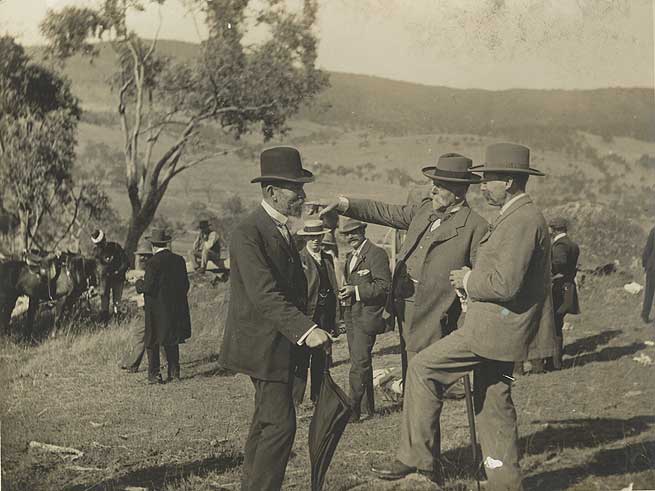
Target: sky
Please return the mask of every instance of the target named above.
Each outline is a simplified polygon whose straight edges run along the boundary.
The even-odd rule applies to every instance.
[[[654,0],[321,0],[316,32],[319,38],[319,66],[327,70],[371,75],[426,84],[465,88],[503,89],[514,88],[543,88],[654,87],[655,61],[653,27],[655,23]],[[48,8],[57,9],[67,5],[95,5],[99,0],[0,0],[0,32],[17,36],[20,42],[29,45],[44,43],[37,28]],[[202,18],[188,14],[184,5],[191,0],[167,0],[163,7],[154,7],[130,19],[130,24],[140,35],[153,37],[161,17],[161,38],[198,42],[201,37]]]

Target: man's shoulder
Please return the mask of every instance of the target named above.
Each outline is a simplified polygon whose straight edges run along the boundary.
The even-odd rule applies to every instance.
[[[379,257],[383,256],[388,259],[388,255],[386,251],[383,247],[379,246],[371,241],[372,240],[368,239],[367,238],[369,247],[368,250],[368,254],[374,257],[378,256]]]
[[[263,210],[255,209],[244,217],[236,226],[232,233],[232,240],[240,240],[244,237],[253,236],[260,228],[262,217],[262,212],[265,213]]]
[[[113,252],[121,252],[123,251],[123,247],[118,243],[114,241],[108,241],[106,245],[106,249]]]
[[[467,221],[468,225],[473,228],[477,228],[479,227],[484,228],[488,227],[488,221],[484,218],[476,211],[469,207],[469,215]]]

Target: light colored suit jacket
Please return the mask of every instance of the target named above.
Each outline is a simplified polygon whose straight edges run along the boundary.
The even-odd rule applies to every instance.
[[[469,297],[468,311],[462,328],[469,338],[471,351],[486,358],[502,361],[516,361],[551,357],[555,350],[555,334],[551,284],[551,244],[546,221],[529,196],[524,196],[512,204],[491,226],[487,234],[481,239],[477,260],[467,281],[467,289]]]
[[[487,222],[465,204],[437,228],[429,245],[430,250],[426,255],[420,271],[414,297],[415,307],[411,325],[405,325],[403,334],[409,351],[420,351],[442,337],[446,326],[456,324],[460,311],[460,305],[455,290],[448,279],[451,270],[474,265],[479,241],[489,228]],[[383,225],[408,231],[402,246],[394,270],[390,297],[387,302],[387,312],[394,314],[396,284],[400,281],[405,261],[416,246],[426,228],[430,223],[429,219],[433,210],[431,200],[423,200],[420,204],[395,205],[369,200],[349,199],[349,207],[345,215],[364,221]]]

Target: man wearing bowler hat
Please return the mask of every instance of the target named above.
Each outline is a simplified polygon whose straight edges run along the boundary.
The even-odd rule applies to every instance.
[[[164,229],[154,229],[148,238],[152,244],[153,256],[146,262],[144,278],[136,282],[136,292],[144,294],[145,308],[145,331],[144,340],[148,361],[148,384],[161,384],[159,348],[164,347],[168,368],[168,383],[180,379],[179,344],[191,337],[191,323],[187,295],[189,288],[185,259],[181,256],[173,253],[170,249],[171,236]]]
[[[383,317],[384,307],[391,283],[391,275],[388,256],[384,249],[373,244],[365,235],[366,223],[350,218],[343,218],[340,223],[339,232],[352,248],[345,258],[343,275],[344,283],[338,293],[346,329],[351,365],[349,376],[350,394],[353,405],[352,422],[361,421],[362,413],[365,413],[364,419],[370,419],[374,414],[374,404],[372,352],[377,335],[385,331],[385,323]]]
[[[310,348],[329,347],[332,337],[305,314],[307,307],[307,285],[298,251],[287,225],[288,217],[300,217],[306,196],[302,186],[314,179],[312,173],[303,169],[299,151],[292,147],[281,146],[264,150],[260,157],[261,175],[250,182],[260,184],[263,198],[261,204],[240,223],[233,232],[230,245],[231,295],[220,356],[221,364],[228,369],[250,376],[255,390],[255,407],[249,434],[245,445],[242,481],[242,489],[249,491],[280,490],[296,432],[296,418],[292,395],[294,363],[291,356],[299,345]]]
[[[460,268],[449,273],[453,286],[467,296],[467,312],[463,326],[416,355],[409,364],[401,426],[401,438],[395,461],[390,464],[373,466],[372,471],[381,478],[398,479],[412,472],[420,472],[434,477],[432,453],[435,444],[433,428],[440,416],[443,390],[470,371],[474,370],[474,398],[484,465],[488,480],[488,490],[523,490],[519,461],[516,413],[511,396],[513,362],[552,356],[555,351],[553,308],[551,295],[550,240],[546,221],[525,190],[529,175],[544,176],[529,165],[529,148],[509,143],[499,143],[487,147],[485,164],[471,169],[483,172],[482,194],[490,205],[500,208],[500,213],[480,242],[477,258],[472,268]]]
[[[479,242],[487,229],[487,222],[469,207],[466,196],[469,185],[479,183],[481,178],[471,172],[472,161],[466,157],[455,153],[441,155],[435,165],[424,167],[421,172],[433,182],[429,198],[414,200],[405,205],[397,205],[368,200],[340,197],[338,202],[329,206],[327,210],[336,208],[341,214],[371,223],[375,223],[407,231],[394,270],[391,292],[387,302],[387,311],[396,317],[400,329],[403,372],[403,381],[406,373],[407,360],[456,328],[461,309],[460,302],[448,278],[450,270],[466,266],[470,267],[474,263]]]
[[[327,230],[321,220],[306,220],[302,229],[297,232],[298,236],[303,238],[306,242],[299,254],[307,282],[308,288],[308,297],[306,313],[312,318],[315,323],[331,334],[336,334],[337,301],[336,296],[338,289],[333,258],[330,254],[322,251],[322,240]],[[313,403],[317,402],[326,366],[326,351],[320,347],[311,349],[305,346],[296,347],[296,360],[295,377],[293,389],[294,402],[296,406],[300,405],[303,399],[307,383],[308,369],[311,375],[310,399]]]

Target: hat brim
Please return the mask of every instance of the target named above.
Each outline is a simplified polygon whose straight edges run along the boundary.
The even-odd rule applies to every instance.
[[[356,227],[352,227],[340,230],[337,231],[341,234],[345,234],[359,229],[363,229],[367,227],[367,224],[363,224]]]
[[[301,236],[324,236],[326,232],[327,232],[331,231],[329,229],[325,229],[322,231],[310,232],[306,232],[302,230],[299,230],[296,234],[296,235]]]
[[[165,239],[159,240],[152,240],[151,236],[146,236],[145,239],[149,241],[151,244],[155,245],[166,244],[172,241],[174,237],[170,236],[163,238]]]
[[[436,180],[440,181],[451,182],[474,184],[482,182],[482,178],[479,176],[470,172],[468,173],[468,177],[463,178],[459,177],[440,175],[434,173],[435,171],[439,173],[439,169],[435,166],[428,166],[422,168],[422,174],[432,180]]]
[[[475,170],[477,172],[491,172],[511,174],[525,174],[539,176],[545,176],[545,174],[537,169],[533,168],[509,168],[503,167],[501,168],[487,167],[483,165],[471,167],[471,170]]]
[[[314,181],[314,177],[313,173],[305,169],[301,169],[302,175],[298,177],[280,176],[273,175],[263,176],[259,176],[252,179],[250,183],[273,182],[282,182],[305,183],[309,183]]]

